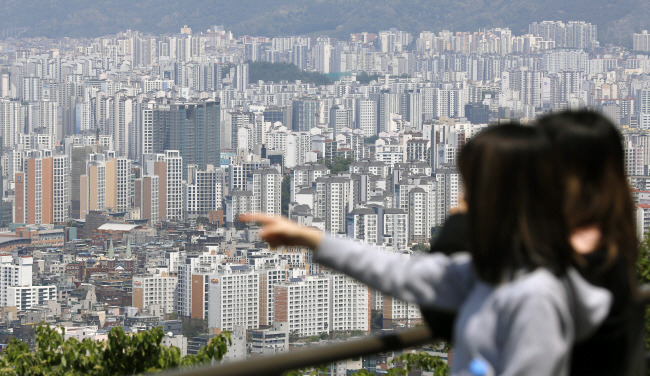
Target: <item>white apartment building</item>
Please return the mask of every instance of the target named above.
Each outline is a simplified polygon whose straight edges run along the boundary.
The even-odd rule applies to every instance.
[[[370,331],[370,292],[368,286],[348,276],[339,273],[330,275],[331,292],[330,297],[330,313],[331,323],[328,328],[333,331],[348,331],[357,330]]]
[[[383,295],[383,328],[398,327],[411,327],[422,323],[422,316],[418,305],[395,299],[388,295]]]
[[[209,292],[209,307],[207,315],[209,328],[219,331],[227,330],[232,331],[237,325],[249,329],[257,329],[260,324],[259,315],[260,311],[259,307],[260,297],[259,293],[260,283],[260,276],[250,265],[231,265],[220,267],[216,273],[210,275]]]
[[[300,336],[306,336],[317,335],[324,332],[329,334],[330,328],[330,301],[331,281],[328,276],[317,275],[298,278],[292,278],[288,281],[275,285],[275,313],[274,322],[279,323],[288,323],[289,332],[297,331]]]
[[[0,99],[0,134],[2,137],[3,146],[6,147],[13,148],[19,140],[19,135],[24,133],[26,113],[26,107],[21,105],[21,102],[13,100],[4,99]]]
[[[140,312],[143,310],[149,310],[151,306],[156,305],[165,313],[169,313],[174,312],[175,297],[175,292],[178,282],[178,277],[164,273],[159,275],[149,276],[133,276],[132,305],[138,308]]]
[[[385,208],[382,213],[382,221],[381,221],[384,245],[398,251],[402,251],[407,249],[409,240],[408,215],[406,210],[394,208]]]
[[[36,305],[44,304],[47,300],[55,300],[57,297],[57,290],[56,286],[32,286],[32,275],[33,257],[29,256],[20,256],[15,262],[11,255],[0,255],[0,305],[4,307],[11,306],[16,306],[18,311],[22,311]]]
[[[253,192],[249,191],[233,191],[230,196],[226,196],[226,221],[231,223],[235,222],[240,214],[248,213],[252,212],[253,204]]]
[[[379,225],[379,220],[378,215],[374,210],[366,208],[356,208],[346,215],[347,236],[352,239],[367,243],[377,244],[380,240]]]
[[[351,206],[350,179],[341,177],[321,177],[316,180],[316,191],[317,195],[316,202],[316,207],[314,211],[314,217],[324,219],[325,225],[325,230],[333,234],[346,233],[345,222],[346,214]]]
[[[183,186],[182,182],[183,174],[182,175],[183,161],[178,150],[166,150],[164,159],[167,163],[166,174],[166,204],[167,212],[166,218],[171,220],[172,219],[179,220],[183,218]]]
[[[69,186],[70,160],[68,156],[65,155],[53,156],[53,180],[52,185],[53,209],[53,222],[58,223],[67,222],[69,217]]]
[[[330,170],[326,166],[315,163],[311,163],[309,164],[299,165],[294,168],[291,180],[291,202],[295,202],[295,195],[303,188],[312,188],[312,184],[319,178],[330,174]]]
[[[270,268],[258,269],[259,279],[259,322],[260,326],[270,325],[274,323],[275,307],[275,286],[280,283],[286,281],[288,273],[286,268],[276,267]]]
[[[201,172],[196,165],[188,165],[187,181],[185,195],[185,210],[187,218],[206,217],[210,214],[208,213],[218,210],[222,208],[223,190],[223,171],[211,165],[207,165],[206,170]]]
[[[178,262],[178,286],[176,299],[175,310],[180,316],[195,318],[207,319],[207,315],[209,306],[209,290],[210,276],[215,273],[224,256],[216,252],[216,250],[212,250],[204,252],[200,255],[188,255],[184,252],[181,253]]]
[[[274,168],[266,168],[252,171],[253,183],[252,211],[270,214],[281,214],[281,191],[282,175]]]

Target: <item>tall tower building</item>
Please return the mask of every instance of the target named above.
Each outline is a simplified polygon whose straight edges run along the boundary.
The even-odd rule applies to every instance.
[[[281,191],[282,175],[274,168],[270,167],[268,168],[253,171],[252,175],[253,179],[253,212],[261,212],[271,214],[281,214]]]
[[[346,214],[351,205],[349,204],[350,196],[350,183],[349,179],[341,177],[321,177],[316,180],[316,193],[317,195],[315,213],[314,218],[323,218],[325,225],[325,230],[333,234],[346,234]]]
[[[356,109],[355,113],[356,117],[356,127],[362,131],[365,137],[370,137],[377,134],[377,101],[370,99],[358,99],[356,102]]]
[[[302,98],[304,99],[292,100],[292,126],[294,131],[307,131],[317,126],[318,122],[318,112],[319,104],[317,99]]]
[[[19,136],[24,133],[25,128],[26,108],[18,101],[4,99],[0,99],[0,136],[2,136],[4,147],[14,148],[19,139]]]
[[[245,91],[249,83],[249,66],[247,63],[243,63],[236,66],[235,75],[235,86],[234,84],[236,90],[241,92]]]
[[[205,169],[207,165],[220,166],[220,101],[211,100],[194,102],[174,102],[168,105],[158,105],[153,111],[153,135],[152,148],[154,153],[162,153],[166,150],[177,150],[185,165],[194,164],[200,169]]]

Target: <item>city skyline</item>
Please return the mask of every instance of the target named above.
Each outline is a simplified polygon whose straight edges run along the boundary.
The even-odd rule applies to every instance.
[[[238,222],[238,215],[254,211],[285,215],[299,223],[408,257],[423,249],[459,201],[462,183],[454,161],[465,143],[490,124],[514,120],[530,121],[549,112],[586,108],[603,112],[623,133],[626,168],[635,201],[638,232],[643,235],[650,227],[650,35],[642,29],[630,34],[634,50],[601,42],[599,27],[586,21],[535,21],[521,34],[503,26],[472,31],[410,32],[396,28],[350,34],[344,38],[296,36],[270,37],[237,36],[220,26],[199,33],[186,25],[174,34],[156,35],[127,30],[111,36],[78,39],[0,38],[0,280],[4,282],[0,310],[0,342],[13,335],[28,343],[30,323],[41,322],[70,327],[75,338],[104,339],[109,328],[117,325],[134,331],[161,326],[183,353],[194,353],[212,336],[227,330],[234,334],[229,360],[286,351],[299,339],[328,338],[418,325],[423,319],[417,306],[395,300],[314,262],[311,252],[298,246],[271,250],[258,236],[259,227]],[[256,80],[251,77],[269,76],[289,63],[297,69],[282,71],[305,79]],[[178,320],[202,323],[190,330]]]

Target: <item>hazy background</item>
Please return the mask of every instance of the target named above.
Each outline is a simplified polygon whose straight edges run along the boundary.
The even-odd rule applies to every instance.
[[[30,28],[20,36],[77,37],[95,37],[129,29],[159,34],[176,32],[185,23],[196,31],[202,31],[213,25],[223,25],[237,35],[258,35],[269,36],[325,34],[334,37],[348,37],[351,32],[375,32],[392,27],[413,32],[424,30],[437,31],[445,29],[455,31],[473,31],[479,28],[508,27],[516,34],[527,32],[528,23],[545,20],[579,20],[597,24],[599,40],[603,43],[617,43],[627,46],[631,45],[631,34],[645,28],[650,15],[650,0],[553,0],[544,1],[522,0],[321,0],[204,0],[184,1],[162,0],[1,0],[0,5],[0,28]]]

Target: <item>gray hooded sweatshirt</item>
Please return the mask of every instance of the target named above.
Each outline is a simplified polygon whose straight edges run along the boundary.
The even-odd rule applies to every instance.
[[[438,254],[407,257],[348,240],[325,236],[316,253],[316,259],[324,265],[349,275],[386,294],[421,306],[454,311],[458,313],[454,329],[454,352],[451,365],[451,375],[470,375],[470,363],[479,362],[487,367],[486,375],[568,375],[571,348],[574,342],[589,336],[605,318],[609,310],[612,295],[607,290],[590,285],[572,268],[561,279],[543,268],[517,275],[507,282],[496,286],[480,281],[473,270],[471,255],[464,253],[448,256]]]

